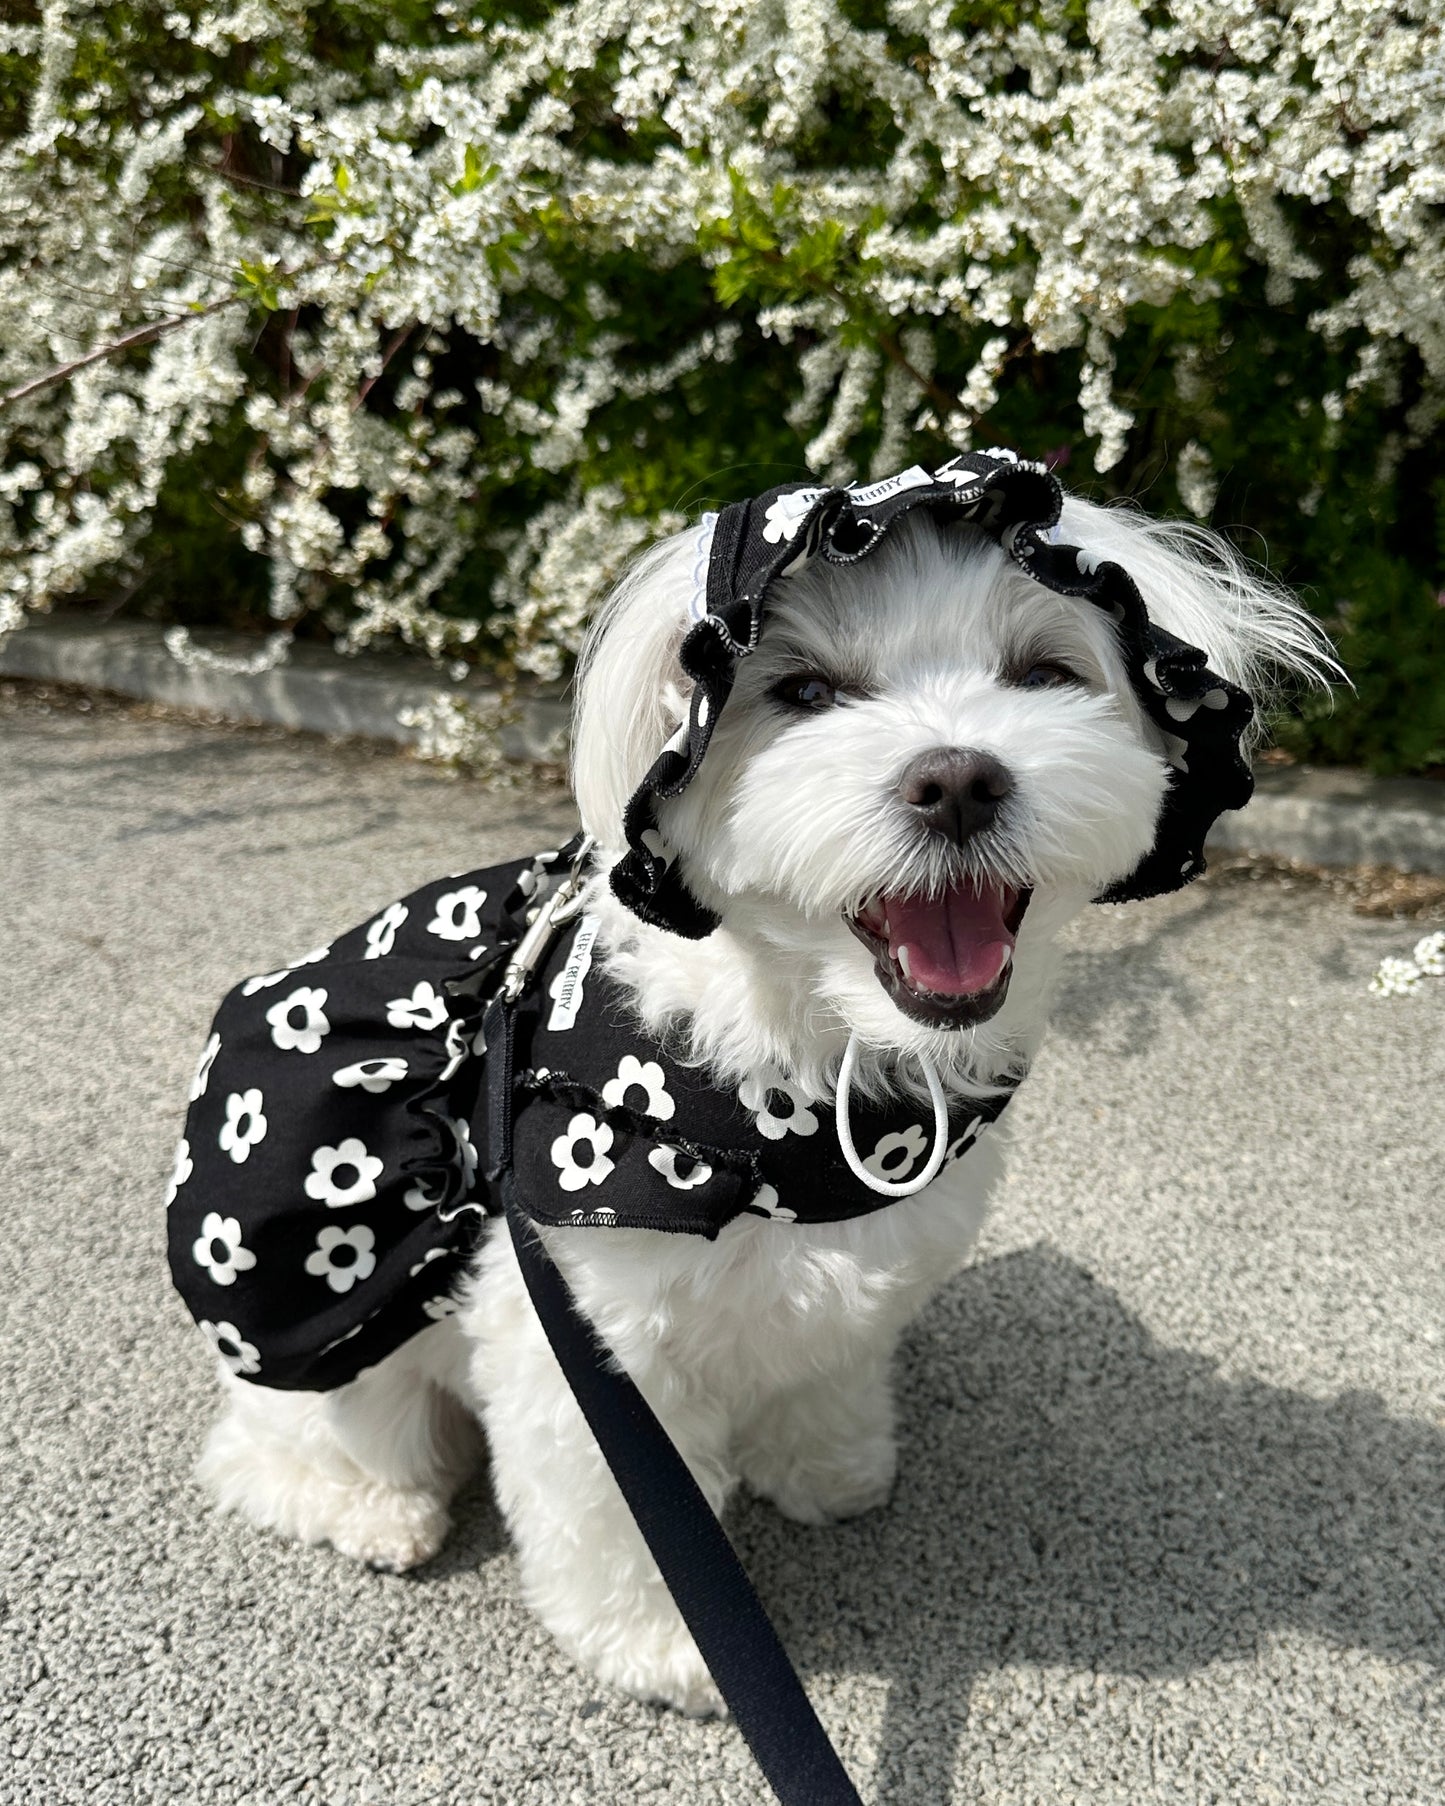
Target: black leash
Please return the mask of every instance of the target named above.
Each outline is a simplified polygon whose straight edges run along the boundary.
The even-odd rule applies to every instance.
[[[782,1806],[861,1806],[861,1802],[727,1536],[680,1454],[630,1377],[618,1367],[580,1310],[517,1197],[511,1163],[511,1122],[513,1089],[512,1006],[521,987],[507,985],[487,1009],[484,1026],[487,1053],[489,1176],[499,1183],[518,1263],[534,1307],[557,1360],[658,1568],[746,1742]]]

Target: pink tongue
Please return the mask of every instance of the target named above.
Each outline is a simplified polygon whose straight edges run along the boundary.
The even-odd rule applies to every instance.
[[[988,988],[999,978],[1016,939],[1003,920],[1019,894],[1010,888],[961,885],[935,901],[916,896],[883,898],[890,945],[895,958],[907,948],[906,970],[911,985],[947,995],[968,995]]]

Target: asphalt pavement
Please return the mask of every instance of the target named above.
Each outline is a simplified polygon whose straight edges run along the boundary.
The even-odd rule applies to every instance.
[[[1069,989],[1045,1055],[1011,1111],[1019,1135],[1009,1180],[976,1258],[914,1327],[900,1357],[902,1472],[891,1506],[842,1528],[809,1530],[745,1502],[729,1526],[822,1715],[870,1806],[1143,1806],[1147,1803],[1434,1806],[1445,1794],[1445,1317],[1445,978],[1389,999],[1365,990],[1381,956],[1408,953],[1422,926],[1360,918],[1324,889],[1235,875],[1147,905],[1094,910],[1073,934]],[[351,1806],[762,1801],[765,1790],[731,1725],[688,1721],[616,1696],[562,1658],[521,1605],[505,1533],[479,1474],[443,1554],[412,1577],[384,1576],[214,1515],[190,1473],[215,1398],[207,1357],[164,1272],[162,1193],[194,1063],[217,998],[242,973],[269,970],[427,878],[550,842],[571,818],[560,792],[491,794],[387,752],[65,705],[46,712],[25,696],[0,701],[0,847],[5,945],[0,1008],[0,1803],[160,1801]]]

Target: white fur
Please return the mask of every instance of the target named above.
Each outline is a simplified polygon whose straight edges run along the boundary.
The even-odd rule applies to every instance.
[[[1097,609],[1041,590],[982,537],[912,517],[867,561],[840,569],[815,565],[777,585],[760,649],[745,662],[697,779],[661,820],[696,890],[723,918],[712,937],[694,944],[637,922],[598,879],[590,903],[604,923],[598,950],[652,1030],[729,1081],[769,1067],[827,1098],[850,1030],[862,1040],[861,1088],[922,1090],[913,1053],[930,1056],[953,1091],[977,1093],[1033,1055],[1043,1033],[1065,923],[1147,851],[1167,777],[1161,745],[1127,685],[1110,624]],[[481,1417],[527,1600],[569,1653],[624,1690],[703,1713],[722,1705],[581,1418],[530,1308],[505,1228],[492,1228],[460,1311],[334,1395],[276,1395],[228,1378],[229,1412],[211,1433],[201,1471],[222,1505],[304,1541],[324,1541],[379,1565],[406,1568],[435,1553],[469,1449],[457,1400]],[[810,1227],[741,1217],[715,1241],[646,1231],[550,1230],[545,1239],[580,1304],[657,1411],[717,1511],[740,1480],[798,1520],[822,1524],[884,1503],[896,1469],[888,1366],[900,1332],[968,1254],[1002,1164],[1002,1127],[920,1194],[848,1223]],[[643,560],[602,611],[582,664],[575,737],[574,784],[585,825],[615,860],[624,803],[687,707],[677,650],[685,630],[695,536],[684,533]],[[1203,532],[1070,500],[1063,536],[1127,566],[1158,623],[1207,650],[1215,669],[1259,692],[1277,669],[1318,681],[1331,667],[1309,618]],[[842,917],[875,891],[923,887],[965,867],[1033,886],[1007,999],[993,1020],[968,1031],[929,1028],[899,1013]],[[940,745],[983,749],[1010,766],[1019,787],[996,823],[961,855],[925,838],[895,792],[900,772],[914,755]],[[819,715],[789,715],[768,699],[769,685],[796,669],[820,670],[847,683],[857,696]],[[1025,691],[1004,678],[1028,659],[1064,661],[1086,685]]]

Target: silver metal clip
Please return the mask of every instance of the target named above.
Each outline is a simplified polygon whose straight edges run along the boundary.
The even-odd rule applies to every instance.
[[[586,864],[596,843],[592,837],[584,835],[567,876],[537,910],[505,969],[498,994],[504,1003],[515,1003],[525,992],[537,968],[542,962],[558,930],[580,912]]]

